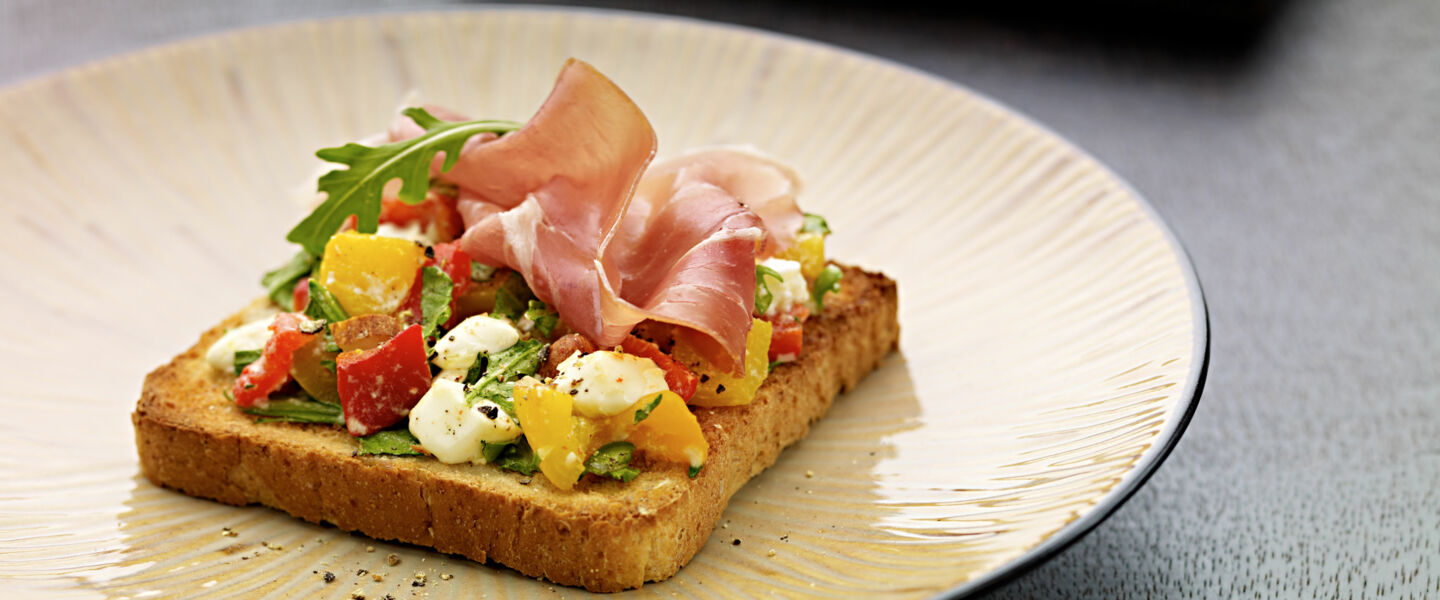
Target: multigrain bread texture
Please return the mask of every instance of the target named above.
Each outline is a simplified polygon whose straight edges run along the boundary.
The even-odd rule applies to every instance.
[[[776,367],[749,406],[694,409],[710,447],[709,461],[694,480],[681,465],[645,464],[641,475],[629,483],[586,476],[571,493],[557,491],[538,471],[532,478],[486,465],[446,465],[425,457],[355,456],[356,444],[343,430],[327,426],[254,422],[223,396],[234,377],[211,368],[203,357],[208,346],[261,307],[261,301],[204,333],[196,345],[148,375],[133,418],[142,470],[154,484],[232,505],[263,504],[313,522],[323,522],[378,538],[418,544],[483,562],[495,561],[527,575],[601,592],[619,591],[670,577],[691,559],[708,538],[731,496],[752,477],[774,463],[783,448],[800,440],[840,393],[852,388],[898,345],[897,288],[888,277],[845,266],[840,292],[827,296],[823,313],[807,321],[800,360]]]

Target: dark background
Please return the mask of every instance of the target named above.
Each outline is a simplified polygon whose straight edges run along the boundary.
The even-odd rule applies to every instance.
[[[1074,597],[1119,598],[1440,596],[1440,30],[1440,1],[1199,2],[958,2],[936,11],[916,2],[658,2],[616,1],[580,4],[683,15],[789,33],[871,53],[948,78],[1026,113],[1091,152],[1132,183],[1153,203],[1190,251],[1210,305],[1213,337],[1210,382],[1183,441],[1150,482],[1095,531],[1047,563],[990,592],[990,598]],[[107,55],[216,31],[278,21],[415,7],[414,3],[359,0],[237,2],[0,0],[0,86]]]

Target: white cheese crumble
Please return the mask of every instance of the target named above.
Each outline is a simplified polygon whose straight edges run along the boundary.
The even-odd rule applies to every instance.
[[[419,221],[415,221],[403,226],[387,223],[380,223],[377,228],[376,235],[407,240],[415,242],[425,246],[432,246],[439,242],[438,226],[423,227]]]
[[[572,395],[576,412],[589,417],[611,416],[621,413],[639,401],[669,389],[664,372],[651,359],[609,351],[597,351],[586,355],[573,354],[559,365],[554,383],[557,390]]]
[[[775,258],[763,260],[760,265],[773,269],[781,275],[783,281],[776,281],[770,277],[764,277],[765,284],[772,294],[773,300],[763,316],[772,317],[787,311],[797,304],[805,304],[809,299],[810,295],[799,262]]]
[[[432,362],[443,370],[467,370],[476,362],[478,355],[482,352],[493,354],[511,347],[519,340],[519,332],[507,321],[484,315],[475,315],[464,320],[438,340],[435,345],[436,355]]]
[[[266,318],[244,324],[227,332],[206,351],[206,361],[214,368],[228,372],[233,372],[235,352],[245,350],[262,350],[274,333],[269,328],[272,319]]]
[[[521,429],[499,406],[488,400],[482,400],[471,406],[466,403],[464,385],[451,380],[437,379],[429,390],[409,412],[409,429],[425,449],[443,463],[483,462],[482,442],[499,443],[513,440],[521,435]]]

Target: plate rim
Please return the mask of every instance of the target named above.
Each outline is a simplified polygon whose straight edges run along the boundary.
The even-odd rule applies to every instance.
[[[458,7],[399,7],[280,19],[263,23],[205,31],[82,60],[8,82],[0,87],[0,103],[38,87],[61,83],[64,78],[83,72],[113,68],[123,63],[179,51],[221,38],[249,35],[313,25],[451,15],[471,15],[487,13],[556,13],[595,18],[630,18],[719,30],[842,55],[849,59],[875,64],[963,94],[1004,116],[1051,138],[1061,148],[1089,161],[1120,186],[1138,206],[1150,224],[1160,231],[1177,263],[1191,306],[1192,331],[1192,364],[1176,402],[1177,413],[1157,432],[1156,438],[1115,485],[1098,498],[1088,509],[1018,556],[932,596],[937,599],[958,599],[993,590],[1046,562],[1078,542],[1114,514],[1144,486],[1174,450],[1194,417],[1208,377],[1211,357],[1211,328],[1208,305],[1193,258],[1156,207],[1108,164],[1075,142],[1024,112],[960,82],[895,60],[834,43],[748,25],[713,21],[696,17],[611,8],[562,5],[513,4]]]

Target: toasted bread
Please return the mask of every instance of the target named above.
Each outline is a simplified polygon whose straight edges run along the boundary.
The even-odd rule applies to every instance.
[[[313,522],[323,522],[378,538],[418,544],[479,561],[495,561],[527,575],[597,591],[619,591],[670,577],[693,557],[715,527],[730,497],[747,481],[773,463],[783,448],[801,439],[838,394],[853,387],[898,344],[897,287],[888,277],[845,266],[841,289],[827,297],[823,312],[806,322],[803,351],[796,362],[777,366],[750,405],[694,409],[710,447],[709,461],[696,478],[690,478],[684,465],[646,464],[641,475],[628,483],[586,476],[571,492],[558,491],[542,476],[528,477],[486,465],[449,465],[424,457],[355,456],[355,441],[341,429],[318,425],[256,423],[224,397],[233,377],[212,368],[204,359],[205,350],[228,329],[242,323],[245,310],[204,333],[195,345],[148,375],[133,417],[142,470],[153,483],[232,505],[263,504]]]

